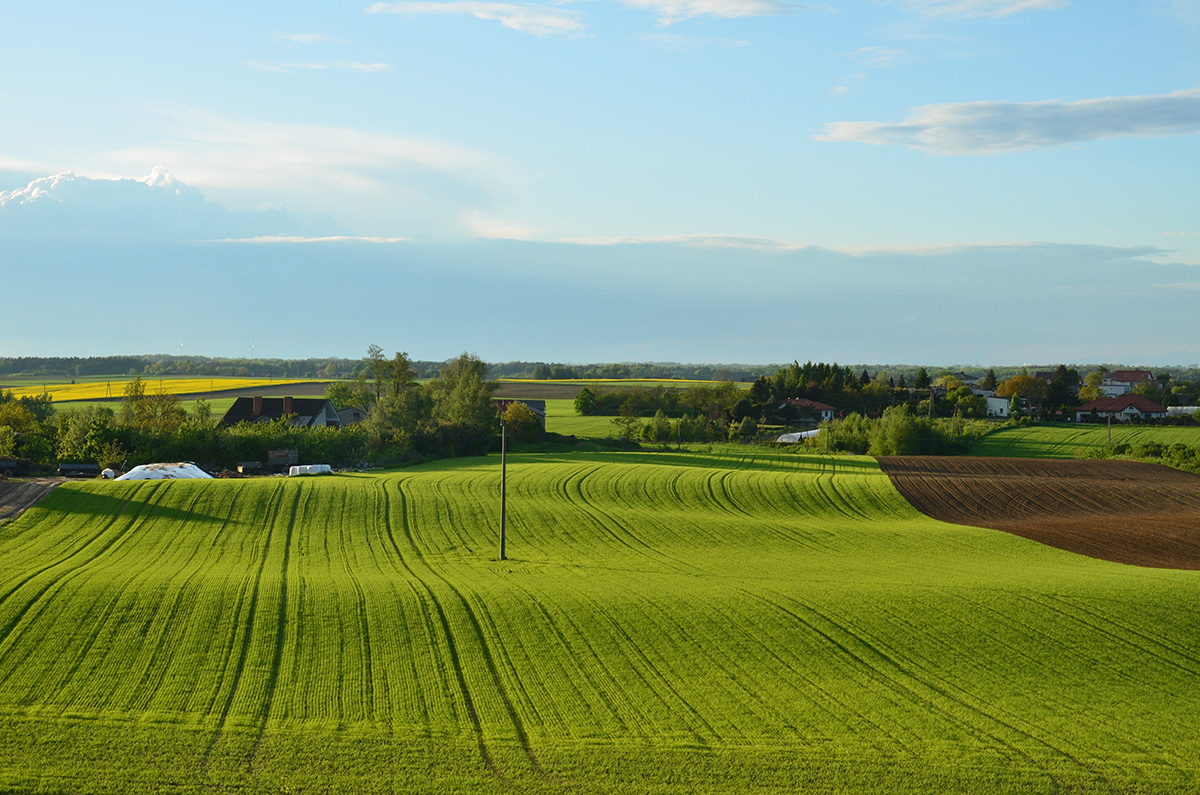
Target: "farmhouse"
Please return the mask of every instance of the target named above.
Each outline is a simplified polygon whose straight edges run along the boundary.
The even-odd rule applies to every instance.
[[[222,426],[231,426],[240,422],[261,423],[268,423],[286,416],[292,417],[289,424],[295,427],[317,427],[326,426],[341,427],[343,423],[337,411],[329,400],[324,398],[294,398],[289,396],[280,398],[266,398],[259,396],[238,398],[221,420]]]
[[[813,415],[818,415],[821,421],[828,421],[833,419],[837,411],[835,407],[816,401],[804,398],[790,398],[784,400],[784,403],[778,408],[782,409],[788,405],[794,406],[800,409],[804,414]]]
[[[1136,385],[1151,379],[1151,372],[1144,370],[1117,370],[1103,376],[1100,388],[1108,397],[1113,398],[1130,393]]]
[[[1076,408],[1076,419],[1081,422],[1089,420],[1093,415],[1098,419],[1112,419],[1121,422],[1130,422],[1134,420],[1159,419],[1167,417],[1167,410],[1142,395],[1131,393],[1127,393],[1117,397],[1097,399]]]
[[[1007,397],[999,397],[992,395],[985,396],[986,402],[987,416],[991,417],[1008,418],[1011,404],[1011,398]]]

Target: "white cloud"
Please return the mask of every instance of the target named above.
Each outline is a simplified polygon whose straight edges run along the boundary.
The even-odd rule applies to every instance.
[[[329,34],[321,33],[295,33],[293,34],[278,34],[276,38],[299,44],[328,43],[346,43],[341,39]]]
[[[434,172],[467,179],[469,174],[498,169],[499,163],[489,155],[451,143],[374,133],[351,128],[241,120],[190,110],[174,116],[165,142],[118,150],[99,157],[100,163],[124,172],[143,171],[156,163],[168,163],[187,183],[203,187],[294,189],[304,186],[322,189],[374,190],[394,180],[395,176],[418,171]]]
[[[631,8],[650,11],[658,15],[658,23],[662,25],[701,16],[721,18],[730,18],[782,14],[789,10],[788,6],[777,0],[620,0],[623,4]]]
[[[424,15],[464,15],[491,21],[498,21],[504,26],[513,30],[539,36],[555,34],[568,35],[583,33],[584,27],[577,12],[544,5],[489,2],[478,0],[453,0],[449,2],[434,2],[430,0],[414,0],[404,2],[376,3],[366,9],[367,13],[377,14]]]
[[[903,0],[904,5],[923,16],[949,18],[999,18],[1030,10],[1045,10],[1070,6],[1069,0]]]
[[[903,50],[891,49],[878,46],[867,46],[846,54],[846,56],[860,66],[867,68],[892,68],[910,59],[910,52]]]
[[[354,72],[374,72],[391,71],[394,67],[385,63],[365,63],[350,61],[276,64],[251,61],[247,64],[253,68],[265,71],[284,73],[295,73],[301,71],[331,71]]]
[[[992,154],[1025,150],[1124,136],[1155,137],[1200,133],[1200,88],[1161,95],[1099,98],[1069,102],[1049,101],[1023,103],[979,102],[928,105],[915,108],[905,120],[898,122],[832,122],[815,139],[834,142],[851,141],[880,145],[900,145],[941,155]]]

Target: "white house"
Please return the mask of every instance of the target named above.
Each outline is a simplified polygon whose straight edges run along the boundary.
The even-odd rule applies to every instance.
[[[1145,397],[1135,393],[1129,393],[1111,398],[1101,398],[1082,405],[1076,409],[1076,417],[1078,421],[1085,421],[1091,418],[1093,411],[1097,419],[1105,420],[1111,417],[1114,420],[1127,423],[1135,419],[1159,419],[1167,417],[1167,410]]]
[[[1151,379],[1151,372],[1144,370],[1119,370],[1106,374],[1103,378],[1099,388],[1108,398],[1115,398],[1130,393],[1137,384]]]

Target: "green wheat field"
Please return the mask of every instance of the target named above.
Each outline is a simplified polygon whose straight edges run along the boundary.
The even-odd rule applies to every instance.
[[[1200,791],[1200,573],[1138,568],[1080,557],[995,531],[940,524],[910,509],[872,459],[811,457],[724,447],[713,453],[612,453],[510,456],[508,471],[508,548],[511,560],[498,561],[499,458],[463,459],[385,474],[299,479],[70,484],[0,530],[0,792],[63,793],[387,793],[824,793],[1172,793]]]

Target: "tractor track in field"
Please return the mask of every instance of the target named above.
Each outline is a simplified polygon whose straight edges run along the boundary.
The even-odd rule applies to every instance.
[[[202,775],[207,776],[213,753],[224,733],[224,729],[239,687],[251,645],[252,634],[256,615],[259,592],[274,533],[275,523],[282,500],[284,487],[280,485],[272,498],[274,502],[260,561],[250,596],[250,601],[242,635],[241,645],[233,676],[233,681],[219,717],[217,726],[202,758],[201,767]],[[233,615],[239,616],[241,612],[241,598]]]
[[[1067,551],[1109,561],[1145,567],[1200,570],[1200,476],[1159,465],[1130,461],[905,456],[879,458],[880,464],[898,490],[919,511],[940,521],[1000,530]]]
[[[0,597],[1,607],[24,586],[49,570],[74,562],[72,567],[60,576],[50,578],[17,612],[0,630],[0,659],[7,650],[5,643],[18,625],[34,605],[40,602],[43,596],[53,588],[60,587],[80,573],[82,569],[103,555],[124,537],[137,521],[143,510],[150,504],[150,500],[140,503],[124,529],[120,531],[81,561],[73,561],[104,536],[123,515],[130,502],[131,497],[125,500],[104,526],[83,544],[67,555],[41,568],[24,578]]]
[[[437,570],[425,557],[414,536],[408,513],[408,498],[401,483],[395,483],[401,501],[402,529],[406,540],[414,555],[431,575],[442,583],[454,596],[460,605],[476,642],[497,695],[512,726],[520,746],[536,775],[548,782],[560,786],[570,786],[562,780],[545,769],[533,748],[523,721],[501,676],[495,655],[488,643],[480,616],[481,607],[477,610],[463,592]],[[514,783],[504,775],[487,749],[481,722],[462,671],[462,665],[446,613],[430,585],[409,567],[396,543],[390,521],[390,500],[385,490],[385,512],[388,535],[402,563],[426,591],[436,611],[446,637],[456,676],[475,729],[480,751],[488,768],[501,780],[510,784]]]
[[[381,486],[384,500],[383,512],[386,533],[398,561],[415,583],[419,583],[424,592],[424,601],[433,608],[446,641],[452,669],[474,733],[479,753],[486,768],[502,782],[511,783],[498,767],[486,743],[480,718],[464,676],[458,650],[445,611],[433,590],[425,580],[417,576],[407,561],[396,540],[391,519],[391,498],[386,486]],[[408,526],[407,507],[404,495],[400,491],[404,533],[415,554],[420,557]]]
[[[251,764],[256,756],[263,740],[271,713],[282,663],[287,627],[288,592],[288,571],[290,560],[294,527],[304,491],[303,485],[297,485],[295,499],[292,504],[284,544],[283,560],[281,568],[279,605],[276,621],[276,636],[269,676],[266,687],[266,702],[262,710],[262,715],[254,742],[246,755],[247,765]]]

